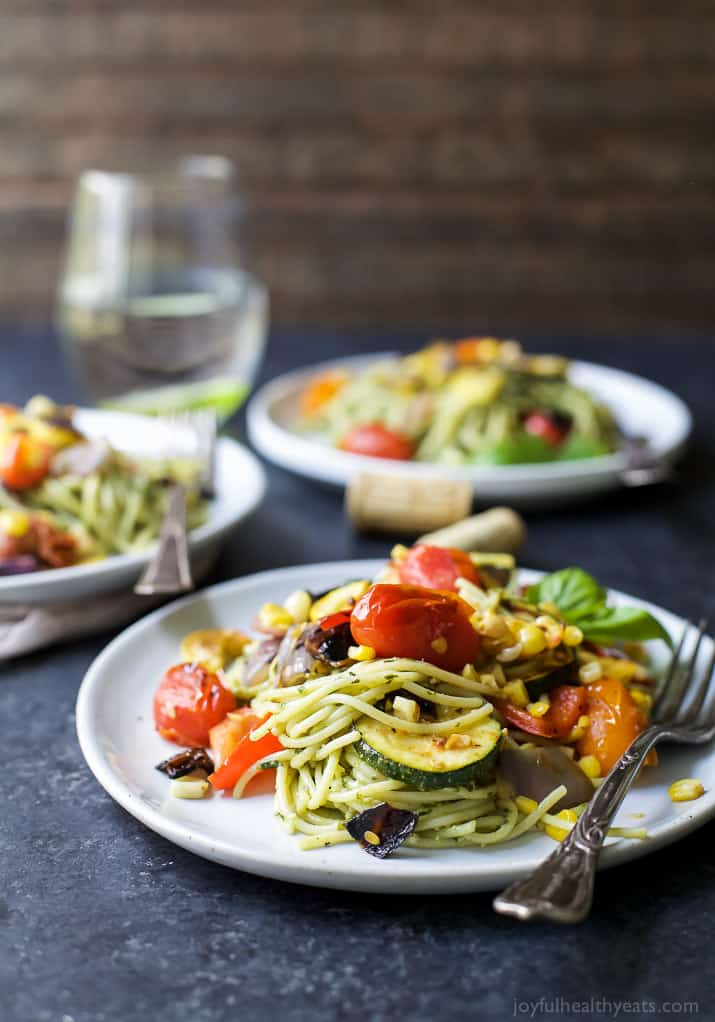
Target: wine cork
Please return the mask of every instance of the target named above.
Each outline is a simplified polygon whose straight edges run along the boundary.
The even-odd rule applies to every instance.
[[[447,546],[468,551],[515,553],[523,547],[526,539],[526,526],[520,515],[510,508],[500,506],[462,520],[445,528],[421,536],[418,542],[439,546]]]
[[[346,491],[345,508],[354,528],[360,531],[376,531],[412,535],[423,531],[441,528],[464,519],[471,509],[473,492],[470,482],[432,479],[425,480],[401,476],[391,476],[373,473],[361,473],[351,481]]]

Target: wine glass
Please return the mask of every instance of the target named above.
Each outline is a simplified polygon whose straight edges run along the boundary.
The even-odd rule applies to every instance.
[[[70,218],[65,267],[58,294],[58,324],[71,363],[89,396],[100,406],[151,413],[211,406],[223,420],[238,408],[252,384],[264,348],[268,322],[268,291],[248,269],[236,238],[241,208],[234,186],[232,164],[221,156],[186,157],[173,166],[140,174],[88,169],[79,179]]]

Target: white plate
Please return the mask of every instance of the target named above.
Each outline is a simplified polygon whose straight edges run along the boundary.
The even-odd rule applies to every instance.
[[[181,636],[193,629],[211,627],[248,627],[257,607],[265,601],[279,601],[299,586],[317,591],[354,577],[373,577],[384,561],[350,561],[271,571],[215,586],[151,614],[122,633],[98,657],[88,671],[79,693],[76,714],[79,742],[89,767],[109,794],[142,823],[179,846],[227,866],[278,879],[324,887],[397,893],[440,893],[494,889],[528,873],[555,847],[551,839],[540,833],[529,834],[511,844],[483,849],[449,849],[437,851],[404,848],[388,860],[376,860],[351,843],[314,851],[300,851],[295,838],[285,833],[272,813],[272,795],[254,795],[240,801],[220,796],[196,802],[171,798],[167,779],[153,768],[173,747],[155,734],[152,717],[152,695],[165,669],[176,661]],[[650,836],[646,841],[613,841],[604,851],[601,862],[605,867],[641,856],[692,831],[715,814],[715,754],[712,748],[663,749],[659,768],[646,771],[645,778],[628,796],[618,818],[620,825],[647,826]],[[666,790],[674,779],[693,776],[702,779],[707,793],[697,801],[673,805]],[[640,601],[613,594],[614,599],[649,607],[676,636],[683,623],[671,614]],[[654,643],[654,652],[667,661],[664,643]],[[524,571],[525,581],[539,577],[538,573]],[[645,818],[634,820],[631,814],[643,812]]]
[[[569,498],[583,498],[620,486],[620,472],[626,467],[623,453],[582,460],[507,466],[446,466],[433,463],[407,462],[371,458],[340,451],[320,439],[296,432],[299,396],[310,379],[326,369],[345,368],[354,371],[378,360],[396,357],[392,352],[334,361],[284,375],[263,386],[252,399],[247,410],[249,436],[253,445],[268,459],[286,469],[331,485],[344,486],[358,473],[368,471],[421,479],[455,479],[471,481],[478,502],[504,501],[546,504]],[[688,407],[670,391],[651,381],[629,373],[577,360],[570,365],[569,379],[609,406],[625,434],[646,437],[655,456],[671,463],[682,451],[693,426]]]
[[[100,561],[71,567],[0,577],[0,604],[8,602],[43,603],[55,600],[76,599],[129,586],[137,580],[153,551],[153,546],[140,553],[112,556]],[[191,531],[189,538],[191,553],[209,552],[218,545],[225,534],[253,511],[261,501],[265,488],[265,477],[261,465],[251,452],[231,438],[220,438],[216,452],[216,496],[208,502],[206,523]],[[90,437],[104,437],[116,448],[135,455],[150,455],[156,451],[161,424],[150,418],[126,413],[81,409],[76,414],[75,422],[80,430]]]

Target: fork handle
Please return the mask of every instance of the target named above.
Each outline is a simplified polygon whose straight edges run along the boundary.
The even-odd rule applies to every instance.
[[[194,587],[191,571],[186,530],[186,500],[184,487],[178,484],[173,484],[170,489],[168,508],[160,531],[157,548],[144,572],[134,588],[135,593],[146,595],[161,593],[170,594],[189,591]]]
[[[540,918],[563,923],[579,923],[587,917],[592,904],[595,873],[599,854],[614,816],[635,779],[648,753],[659,739],[667,736],[667,729],[652,726],[637,736],[610,772],[573,828],[559,846],[527,879],[516,882],[495,898],[493,905],[497,912],[523,920]]]

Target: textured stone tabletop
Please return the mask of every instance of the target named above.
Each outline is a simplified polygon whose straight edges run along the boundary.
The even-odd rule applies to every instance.
[[[0,668],[0,733],[5,775],[0,800],[0,1022],[235,1022],[401,1019],[615,1018],[616,1002],[627,1001],[617,1017],[649,1019],[696,1013],[681,1002],[698,1002],[700,1019],[715,1018],[710,962],[715,905],[714,823],[672,847],[599,876],[593,916],[577,930],[517,923],[492,914],[490,896],[390,897],[309,889],[238,873],[194,857],[147,830],[110,800],[85,767],[75,737],[73,709],[79,682],[110,634],[30,656]],[[695,438],[675,486],[613,495],[592,504],[529,516],[530,535],[523,563],[548,570],[577,562],[608,584],[690,616],[715,615],[715,348],[708,341],[560,339],[533,338],[532,347],[546,347],[642,373],[671,387],[690,403],[697,421]],[[384,555],[390,541],[354,538],[343,520],[338,496],[271,468],[264,509],[230,539],[214,580],[300,562]],[[64,400],[75,397],[48,332],[0,330],[0,401],[18,401],[40,390]],[[283,332],[273,336],[263,376],[337,353],[411,345],[423,336],[344,337]]]

